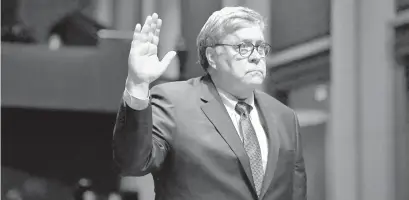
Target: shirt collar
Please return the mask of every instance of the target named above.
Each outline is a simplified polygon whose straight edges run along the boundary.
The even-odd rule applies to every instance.
[[[235,107],[238,102],[238,99],[232,95],[219,88],[217,88],[217,90],[219,94],[224,105],[232,109],[233,110],[235,110]],[[255,109],[254,96],[254,92],[249,98],[245,99],[245,102],[253,107],[253,111]]]

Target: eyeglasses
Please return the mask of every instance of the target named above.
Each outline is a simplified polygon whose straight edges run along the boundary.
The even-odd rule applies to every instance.
[[[240,55],[244,57],[248,57],[253,53],[254,49],[256,49],[259,55],[263,57],[266,57],[271,50],[271,46],[267,43],[263,43],[255,45],[253,43],[249,42],[244,42],[237,45],[225,44],[216,44],[212,46],[229,46],[237,48]]]

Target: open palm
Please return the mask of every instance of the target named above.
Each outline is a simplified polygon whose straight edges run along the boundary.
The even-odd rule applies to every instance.
[[[142,28],[140,24],[137,24],[134,33],[129,56],[128,78],[130,78],[136,83],[150,83],[160,77],[166,69],[177,53],[173,51],[168,52],[160,62],[157,54],[158,48],[160,30],[162,23],[162,21],[155,12],[153,15],[147,17],[145,23]]]

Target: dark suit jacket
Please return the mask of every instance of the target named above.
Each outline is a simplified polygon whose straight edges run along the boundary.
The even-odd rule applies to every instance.
[[[209,76],[204,76],[186,81],[167,83],[155,86],[151,91],[151,102],[149,107],[141,111],[133,110],[122,101],[117,117],[113,140],[114,158],[124,176],[140,176],[152,173],[154,179],[156,200],[245,200],[258,199],[252,178],[249,160],[234,126]],[[268,161],[261,194],[259,199],[272,200],[306,200],[306,176],[300,141],[300,136],[298,123],[295,113],[290,109],[272,97],[260,91],[255,91],[255,100],[265,125],[269,148]]]

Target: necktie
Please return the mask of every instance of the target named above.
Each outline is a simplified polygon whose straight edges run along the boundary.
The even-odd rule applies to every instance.
[[[236,112],[240,115],[239,125],[242,133],[244,146],[245,151],[246,151],[250,161],[250,165],[255,186],[258,195],[260,195],[261,188],[263,180],[264,175],[264,171],[262,165],[261,149],[257,138],[255,130],[251,123],[249,115],[252,108],[252,106],[248,104],[243,101],[239,101],[235,107]]]

